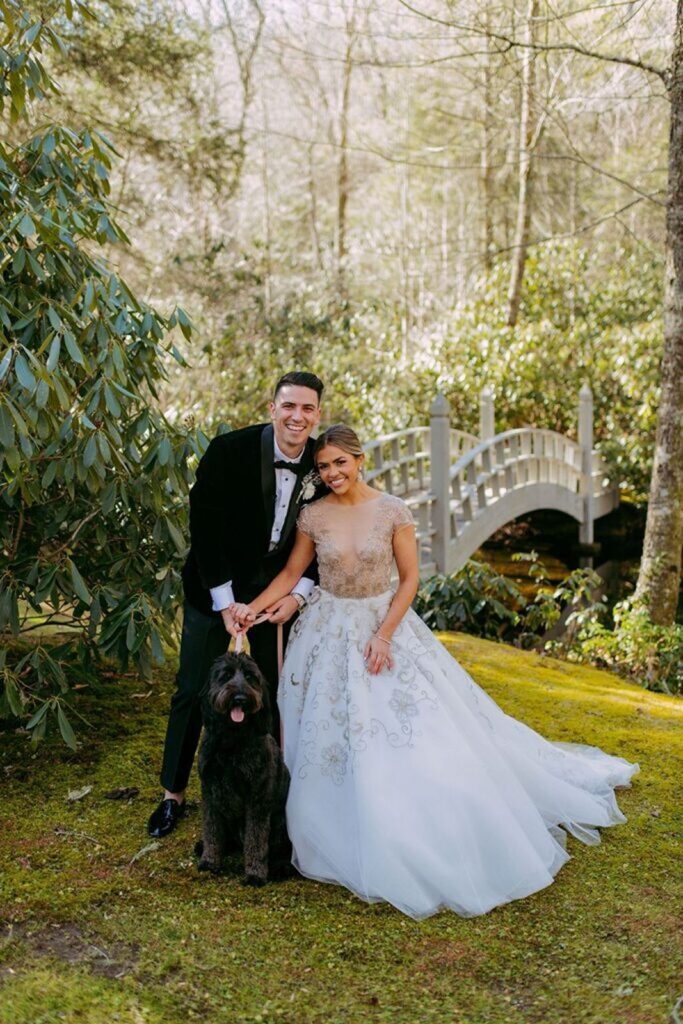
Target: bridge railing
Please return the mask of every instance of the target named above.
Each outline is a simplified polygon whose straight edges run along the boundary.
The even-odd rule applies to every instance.
[[[421,573],[426,574],[438,571],[434,562],[432,550],[434,530],[432,505],[434,501],[431,479],[431,427],[420,426],[384,435],[374,439],[364,445],[366,460],[365,479],[386,491],[403,498],[411,509],[416,521],[416,531],[420,557]],[[458,429],[450,428],[448,438],[449,464],[456,461],[480,442],[478,437]]]
[[[610,481],[608,467],[592,446],[592,395],[585,384],[580,393],[579,442],[550,429],[525,427],[494,434],[493,398],[487,387],[480,396],[480,437],[450,427],[448,402],[439,395],[430,409],[430,426],[409,428],[376,438],[366,444],[366,480],[404,499],[415,515],[422,575],[446,570],[461,559],[463,549],[485,533],[489,524],[493,533],[507,508],[510,520],[520,513],[514,509],[560,507],[579,521],[581,542],[593,543],[593,519],[611,510],[618,502],[618,487]]]

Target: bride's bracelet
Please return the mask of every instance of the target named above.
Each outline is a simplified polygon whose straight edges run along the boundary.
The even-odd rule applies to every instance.
[[[375,633],[373,636],[386,644],[390,647],[392,646],[392,641],[389,640],[385,638],[378,633]]]

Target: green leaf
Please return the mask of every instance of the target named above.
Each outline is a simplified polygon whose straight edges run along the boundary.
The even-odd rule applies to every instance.
[[[97,434],[99,449],[104,461],[108,463],[111,457],[111,450],[106,437],[101,431]]]
[[[167,465],[172,456],[172,447],[167,437],[164,437],[158,446],[157,455],[159,464],[163,466]]]
[[[61,408],[66,411],[71,407],[71,404],[68,396],[61,382],[59,375],[55,375],[53,378],[53,385],[57,395]]]
[[[29,720],[25,726],[27,730],[33,730],[45,717],[50,705],[49,701],[45,701],[34,715]]]
[[[42,27],[42,21],[37,21],[26,32],[24,38],[26,47],[31,47],[40,32]]]
[[[89,439],[84,451],[83,460],[83,464],[86,468],[90,468],[94,463],[97,457],[97,439],[96,434],[92,434]]]
[[[78,744],[73,730],[63,710],[61,703],[57,704],[57,714],[59,727],[62,737],[67,745],[74,751],[78,749]]]
[[[26,251],[23,247],[19,247],[16,251],[12,260],[12,271],[15,275],[19,275],[25,266],[26,260]]]
[[[122,411],[121,406],[112,389],[108,383],[104,383],[104,393],[106,406],[111,415],[117,418],[121,416]]]
[[[89,606],[92,599],[84,580],[73,561],[67,558],[67,564],[69,568],[75,593],[83,602]]]
[[[23,237],[28,238],[36,234],[36,228],[32,219],[28,213],[25,213],[17,226],[18,230]]]
[[[29,367],[28,363],[23,354],[18,352],[15,361],[15,372],[18,380],[22,387],[32,392],[36,386],[36,380]]]
[[[7,447],[3,453],[5,461],[12,473],[16,473],[18,470],[21,463],[21,457],[16,447]]]
[[[162,645],[157,631],[153,626],[150,631],[151,647],[152,655],[157,664],[163,664],[165,660]]]
[[[39,721],[32,731],[31,742],[34,747],[44,738],[46,730],[47,720],[47,715],[44,715]],[[49,707],[49,703],[44,706]]]
[[[187,547],[186,543],[181,532],[180,531],[170,518],[165,516],[164,521],[169,533],[169,534],[179,553],[184,553]]]
[[[59,315],[53,307],[49,305],[48,310],[48,317],[53,328],[57,331],[61,330],[62,326],[62,321]]]
[[[12,357],[13,352],[12,348],[8,348],[5,353],[0,363],[0,381],[2,381],[6,375],[9,369]]]
[[[5,676],[4,684],[5,688],[5,694],[10,710],[15,717],[20,717],[23,712],[23,707],[19,689],[15,681],[10,676]]]
[[[32,253],[28,251],[27,255],[28,261],[32,271],[37,278],[42,281],[46,281],[46,276],[41,266],[38,261]]]
[[[54,458],[50,463],[42,477],[41,484],[43,488],[49,487],[55,479],[58,467],[58,461]]]
[[[17,410],[8,399],[7,402],[7,407],[14,420],[20,436],[24,437],[28,437],[28,428],[24,420]]]
[[[14,425],[11,417],[6,407],[0,405],[0,443],[4,448],[9,448],[14,445],[15,437]]]
[[[101,496],[102,511],[104,515],[108,515],[115,505],[117,494],[116,484],[113,480],[105,489]]]
[[[72,359],[79,365],[84,366],[85,364],[84,357],[72,333],[67,330],[64,334],[64,341],[68,352]]]
[[[126,635],[126,645],[129,652],[132,651],[135,645],[136,637],[136,632],[134,619],[132,614],[129,619]]]
[[[40,409],[44,408],[49,398],[50,390],[48,383],[43,379],[41,379],[36,390],[36,406]]]
[[[61,348],[61,339],[59,335],[56,335],[53,340],[50,347],[48,358],[46,365],[47,369],[50,373],[54,372],[58,364]]]

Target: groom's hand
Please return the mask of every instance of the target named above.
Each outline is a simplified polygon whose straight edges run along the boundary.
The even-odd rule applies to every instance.
[[[229,608],[221,610],[221,614],[226,631],[235,639],[243,630],[242,626],[235,620]]]
[[[276,624],[283,624],[290,620],[295,613],[299,610],[299,601],[290,593],[266,609],[270,617],[270,621]]]
[[[244,603],[236,602],[229,606],[227,610],[239,632],[243,632],[249,629],[253,625],[256,618],[256,614],[250,605]]]

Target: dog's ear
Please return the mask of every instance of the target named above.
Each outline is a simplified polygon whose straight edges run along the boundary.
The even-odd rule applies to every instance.
[[[268,683],[254,660],[244,655],[243,668],[250,683],[259,690],[262,704],[260,710],[252,715],[253,728],[260,735],[270,734],[272,727],[272,711]]]
[[[226,656],[222,655],[214,660],[204,682],[199,694],[200,698],[207,697],[210,691],[213,687],[221,685],[226,675]]]

